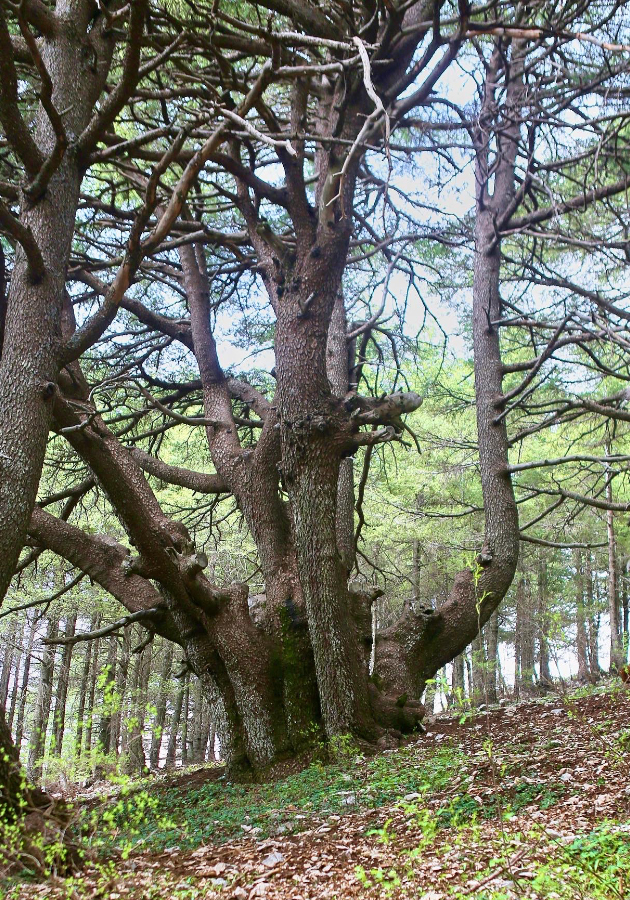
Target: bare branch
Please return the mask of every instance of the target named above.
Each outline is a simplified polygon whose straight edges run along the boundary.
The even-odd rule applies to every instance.
[[[43,643],[49,645],[73,645],[77,643],[97,639],[109,635],[122,628],[128,627],[136,622],[144,622],[157,619],[164,615],[167,610],[163,607],[156,607],[137,611],[95,631],[76,634],[71,637],[43,639]]]
[[[215,494],[230,493],[230,488],[221,476],[214,474],[208,474],[167,464],[138,448],[131,448],[130,452],[132,456],[145,472],[165,482],[187,488],[193,491],[206,494]]]

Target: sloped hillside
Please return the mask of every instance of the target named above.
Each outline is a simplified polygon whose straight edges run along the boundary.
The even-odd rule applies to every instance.
[[[365,760],[342,740],[333,763],[313,762],[310,767],[272,784],[245,786],[228,783],[217,769],[202,769],[165,783],[148,782],[103,804],[78,800],[78,818],[92,857],[80,877],[37,884],[24,881],[6,885],[5,896],[13,898],[206,898],[289,900],[383,896],[441,900],[470,897],[492,900],[523,898],[626,900],[630,895],[630,690],[608,686],[594,691],[561,695],[477,713],[439,716],[428,724],[428,732],[406,747]]]

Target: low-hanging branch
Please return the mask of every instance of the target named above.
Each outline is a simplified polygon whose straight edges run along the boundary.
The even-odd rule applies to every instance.
[[[230,493],[230,488],[224,478],[217,474],[209,474],[181,467],[168,464],[139,448],[133,447],[130,451],[132,456],[144,471],[165,482],[187,488],[200,493],[215,494]]]
[[[603,465],[630,461],[630,456],[624,455],[602,456],[602,457],[591,455],[577,454],[575,455],[570,455],[559,458],[553,458],[510,465],[507,470],[511,474],[518,472],[537,468],[554,466],[566,463],[579,462],[588,462],[599,463]]]
[[[71,637],[43,639],[45,644],[54,645],[62,645],[73,644],[84,641],[93,640],[109,635],[122,628],[126,628],[136,622],[158,617],[162,616],[166,612],[165,608],[157,607],[148,609],[137,611],[95,631],[77,634]]]
[[[560,543],[521,534],[520,533],[520,540],[525,542],[534,544],[553,549],[592,549],[607,546],[608,541],[581,543]]]

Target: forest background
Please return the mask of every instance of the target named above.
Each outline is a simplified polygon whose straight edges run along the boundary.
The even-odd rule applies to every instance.
[[[158,4],[137,21],[122,4],[110,24],[119,44],[112,71],[126,87],[91,140],[90,163],[73,226],[63,316],[76,318],[69,369],[80,389],[59,400],[39,487],[38,507],[108,546],[129,551],[129,575],[150,582],[155,573],[135,570],[130,522],[80,442],[99,417],[145,473],[162,515],[185,526],[199,568],[213,585],[247,584],[252,615],[269,586],[248,518],[248,501],[216,481],[216,436],[199,355],[192,355],[187,323],[192,306],[184,247],[202,248],[210,278],[209,311],[219,361],[232,392],[229,403],[242,454],[254,454],[278,377],[273,351],[285,276],[269,273],[294,263],[295,210],[282,191],[292,177],[290,141],[295,139],[287,83],[307,111],[329,91],[330,78],[352,71],[365,103],[347,159],[355,181],[349,255],[343,264],[342,290],[326,313],[326,335],[342,300],[345,381],[342,398],[362,390],[371,403],[348,408],[355,421],[370,428],[339,464],[354,484],[348,581],[370,604],[372,635],[448,603],[459,571],[489,564],[483,557],[485,501],[481,491],[472,309],[484,198],[508,203],[493,218],[502,266],[496,319],[485,309],[487,331],[499,332],[505,389],[496,424],[508,422],[509,468],[520,519],[519,565],[504,601],[466,650],[433,673],[424,696],[427,705],[495,701],[503,695],[531,696],[558,679],[594,680],[627,662],[629,630],[628,357],[628,45],[624,3],[547,5],[427,6],[403,83],[383,88],[387,111],[378,97],[378,54],[366,63],[367,37],[336,42],[308,5],[290,10],[273,42],[274,23],[245,3],[210,5]],[[212,759],[219,748],[216,699],[195,673],[195,661],[156,629],[143,627],[148,608],[124,611],[90,569],[65,556],[41,518],[34,522],[0,613],[0,703],[30,776],[50,784],[110,771],[119,763],[127,772]],[[21,193],[23,145],[8,124],[5,94],[2,196],[3,324],[19,265],[37,266],[37,254],[19,220],[30,210]],[[47,4],[9,5],[7,35],[22,35],[31,57],[13,56],[21,76],[19,105],[26,121],[42,106],[60,146],[62,131],[46,91],[45,67],[28,40],[48,38]],[[198,147],[219,114],[230,124],[229,153],[216,152],[207,168],[196,172],[185,212],[171,232],[154,237]],[[315,185],[320,149],[332,140],[316,133],[300,139],[306,197],[326,215],[336,200],[332,228],[348,218],[343,202]],[[266,39],[278,77],[250,120],[234,112],[233,95],[246,96],[261,68]],[[135,29],[140,28],[144,57],[126,84]],[[404,420],[381,407],[391,397],[413,397]],[[297,299],[301,322],[316,318],[312,291]],[[303,77],[319,86],[307,100],[299,99]],[[504,198],[495,189],[506,172],[512,180]],[[389,5],[370,13],[387,26]],[[126,265],[124,300],[114,294]],[[219,36],[216,46],[199,40],[206,33]],[[277,491],[284,502],[292,492],[284,482]],[[141,255],[137,243],[145,230],[150,236]],[[71,369],[81,353],[82,375]]]

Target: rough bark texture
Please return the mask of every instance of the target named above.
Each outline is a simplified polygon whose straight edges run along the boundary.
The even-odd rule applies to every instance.
[[[77,148],[69,147],[40,197],[23,196],[20,223],[29,230],[41,253],[42,269],[36,273],[21,245],[17,248],[8,297],[0,371],[0,522],[0,597],[4,596],[23,545],[38,486],[51,419],[51,401],[60,365],[62,304],[66,287],[66,275],[84,165]],[[86,36],[94,14],[91,3],[57,2],[54,31],[42,40],[40,51],[53,85],[52,102],[57,110],[63,110],[66,135],[80,136],[88,124],[109,69],[114,39],[104,34],[101,23]],[[57,140],[48,116],[41,105],[36,119],[34,141],[42,162],[55,148]],[[93,52],[86,52],[86,41]]]

